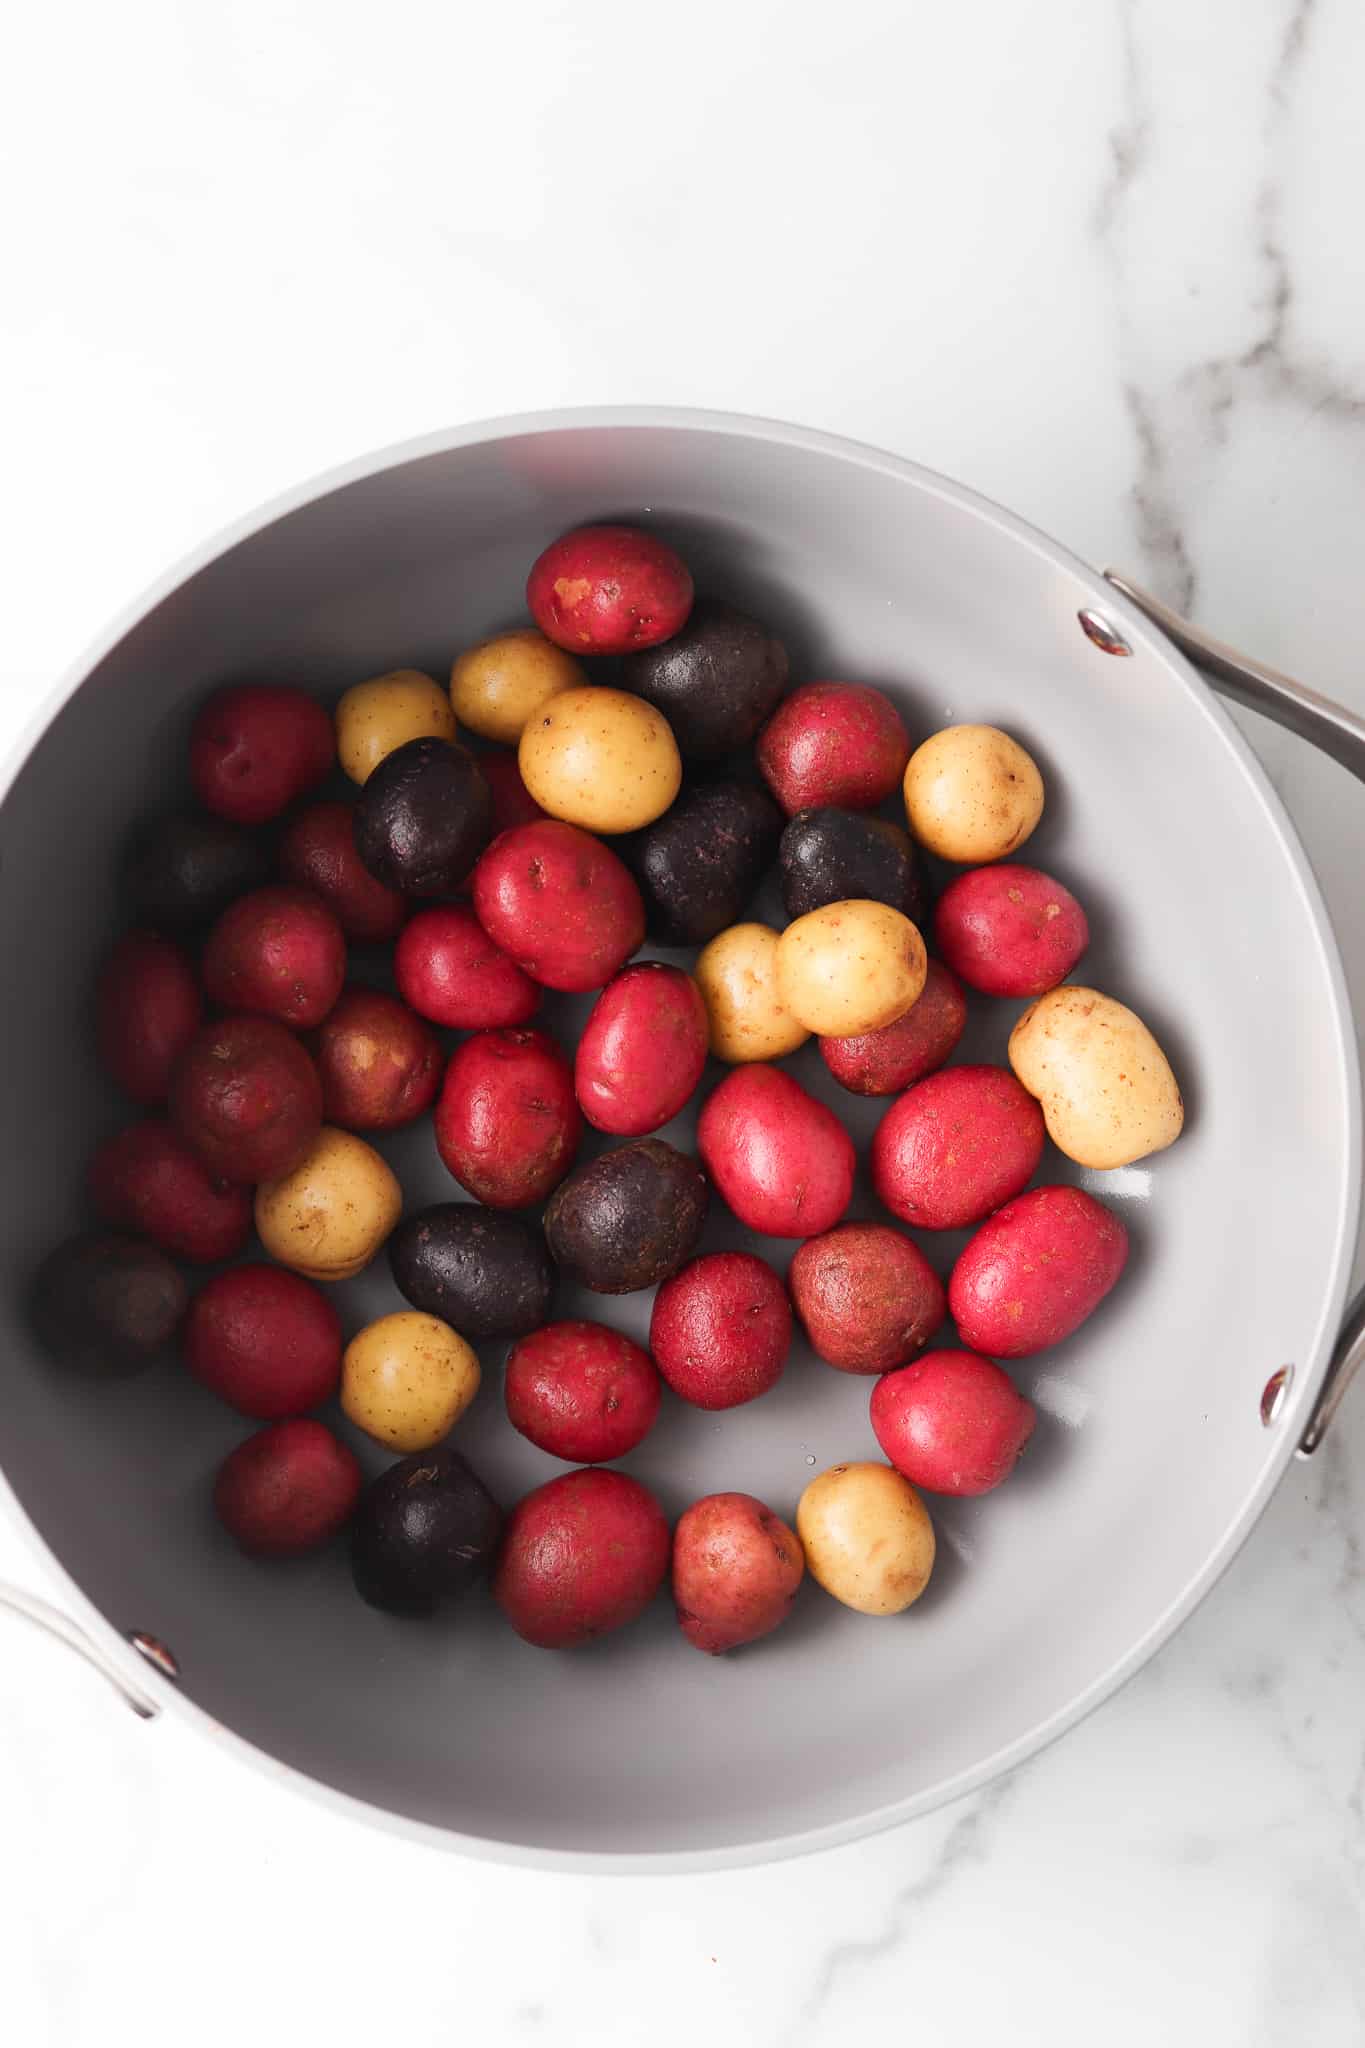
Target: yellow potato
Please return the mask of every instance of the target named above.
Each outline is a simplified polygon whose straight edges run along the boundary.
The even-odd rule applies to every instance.
[[[480,1383],[480,1366],[474,1350],[450,1325],[431,1315],[410,1311],[390,1314],[366,1326],[352,1338],[343,1355],[340,1401],[347,1418],[376,1440],[404,1453],[427,1449],[443,1439],[475,1396]]]
[[[785,1006],[778,987],[779,934],[772,928],[755,921],[729,927],[709,942],[698,957],[693,972],[707,1009],[710,1049],[715,1057],[734,1064],[778,1059],[798,1048],[810,1035]]]
[[[398,747],[418,738],[437,737],[451,742],[457,738],[457,724],[448,696],[431,677],[414,669],[396,670],[348,688],[336,706],[335,721],[338,756],[343,770],[352,781],[362,785],[383,759]]]
[[[919,1598],[928,1583],[935,1559],[935,1537],[930,1517],[913,1485],[889,1465],[869,1461],[835,1465],[809,1482],[797,1506],[797,1530],[811,1574],[824,1589],[848,1607],[872,1616],[899,1613]]]
[[[402,1191],[394,1174],[377,1152],[361,1138],[340,1129],[324,1126],[312,1151],[289,1175],[257,1187],[254,1224],[264,1249],[280,1263],[318,1281],[333,1281],[352,1277],[368,1264],[398,1222],[402,1207]]]
[[[923,742],[910,759],[904,775],[904,797],[910,831],[919,842],[939,857],[959,864],[980,865],[999,860],[1023,845],[1038,824],[1044,805],[1043,779],[1030,755],[1008,735],[991,726],[965,724],[944,729]]]
[[[672,731],[662,713],[643,699],[620,690],[588,686],[559,692],[549,700],[522,732],[518,754],[521,776],[532,796],[550,815],[596,833],[623,833],[647,826],[671,806],[681,784],[681,762]]]
[[[1127,1165],[1170,1145],[1181,1134],[1184,1113],[1180,1091],[1166,1056],[1150,1030],[1135,1013],[1113,998],[1087,987],[1063,985],[1038,998],[1024,1013],[1010,1034],[1008,1060],[1021,1084],[1040,1102],[1049,1136],[1060,1151],[1084,1166],[1105,1169]]]
[[[531,626],[487,638],[459,655],[452,666],[449,697],[457,718],[472,731],[494,742],[516,746],[527,723],[550,697],[567,689],[588,686],[587,674],[578,662]]]
[[[808,1030],[823,1036],[846,1037],[878,1030],[896,1021],[910,1009],[924,988],[927,969],[926,949],[916,925],[893,907],[875,900],[851,899],[828,904],[795,920],[782,934],[777,953],[777,984],[787,1011]]]

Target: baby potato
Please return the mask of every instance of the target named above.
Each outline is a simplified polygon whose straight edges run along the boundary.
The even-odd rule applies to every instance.
[[[255,1226],[263,1247],[281,1264],[320,1282],[351,1278],[368,1264],[397,1223],[402,1207],[402,1191],[395,1175],[375,1150],[355,1134],[325,1125],[313,1147],[291,1173],[258,1186],[255,1199]]]
[[[670,807],[681,785],[681,760],[665,716],[643,699],[615,689],[587,686],[557,692],[527,724],[521,735],[518,757],[522,778],[532,797],[552,816],[596,833],[623,834],[649,825]]]
[[[807,1484],[797,1506],[797,1529],[809,1571],[822,1587],[845,1605],[868,1615],[887,1615],[901,1612],[919,1598],[929,1581],[935,1557],[935,1537],[930,1517],[913,1485],[889,1464],[857,1462],[832,1466]]]
[[[918,999],[926,980],[927,956],[920,932],[907,916],[885,903],[870,899],[853,899],[824,905],[795,920],[781,935],[777,952],[777,985],[786,1010],[809,1031],[832,1037],[853,1036],[881,1029],[900,1019]]]
[[[474,1398],[480,1383],[480,1366],[474,1350],[448,1323],[428,1314],[408,1310],[385,1315],[354,1335],[343,1354],[340,1401],[347,1418],[377,1441],[405,1454],[430,1448],[442,1440]]]
[[[913,836],[931,852],[950,862],[976,866],[999,860],[1021,846],[1037,826],[1044,807],[1044,786],[1038,768],[1024,748],[1002,731],[990,726],[967,724],[945,728],[922,743],[906,766],[903,788],[908,822]]]
[[[533,627],[522,627],[489,638],[460,653],[453,664],[450,682],[450,701],[457,719],[480,736],[500,744],[516,746],[527,723],[550,697],[566,689],[587,686],[588,678],[580,664]]]
[[[1182,1131],[1184,1111],[1179,1087],[1161,1046],[1141,1019],[1122,1003],[1091,988],[1065,984],[1040,997],[1024,1013],[1011,1033],[1007,1054],[1018,1081],[1040,1101],[1048,1134],[1059,1150],[1081,1165],[1102,1169],[1128,1165],[1172,1144]]]
[[[417,670],[403,668],[354,685],[344,693],[335,710],[337,752],[342,768],[353,782],[363,785],[380,762],[399,747],[415,739],[432,737],[454,742],[458,729],[448,696],[431,677]]]
[[[777,967],[780,937],[775,929],[755,921],[733,925],[710,941],[699,955],[693,971],[707,1010],[711,1053],[716,1057],[733,1064],[777,1059],[797,1049],[811,1034],[789,1011],[779,990]]]

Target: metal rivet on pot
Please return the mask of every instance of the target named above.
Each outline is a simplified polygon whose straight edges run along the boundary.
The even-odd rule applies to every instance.
[[[180,1675],[178,1660],[168,1646],[157,1637],[141,1631],[128,1631],[128,1639],[143,1657],[165,1676],[171,1679],[178,1679]]]
[[[1268,1379],[1262,1393],[1260,1403],[1260,1414],[1263,1425],[1268,1428],[1277,1422],[1283,1410],[1294,1375],[1294,1366],[1290,1364],[1277,1369]]]
[[[1081,608],[1077,614],[1080,625],[1091,642],[1105,653],[1118,656],[1130,656],[1133,650],[1125,638],[1104,614],[1089,608]]]

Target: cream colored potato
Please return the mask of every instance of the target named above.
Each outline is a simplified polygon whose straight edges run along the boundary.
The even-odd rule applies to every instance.
[[[778,981],[779,935],[775,929],[755,921],[732,926],[712,939],[699,954],[693,972],[708,1015],[710,1050],[715,1057],[733,1064],[778,1059],[795,1050],[809,1038],[809,1031],[792,1016],[781,997]]]
[[[550,815],[594,832],[609,834],[630,832],[652,822],[671,806],[681,784],[681,762],[672,731],[662,714],[642,698],[611,688],[588,686],[556,693],[522,731],[518,756],[521,775],[531,795]]]
[[[994,862],[1019,849],[1037,826],[1044,807],[1044,781],[1030,755],[1012,738],[992,726],[966,724],[945,728],[922,743],[907,764],[903,786],[908,823],[913,836],[932,853],[957,864],[978,865]]]
[[[1135,1013],[1113,998],[1086,987],[1063,985],[1035,1000],[1012,1030],[1008,1048],[1010,1064],[1021,1085],[1039,1100],[1049,1136],[1058,1149],[1081,1165],[1103,1169],[1128,1165],[1175,1142],[1183,1126],[1183,1102],[1171,1067],[1152,1033]]]
[[[891,1466],[874,1461],[834,1465],[809,1483],[798,1501],[796,1524],[809,1571],[822,1587],[845,1605],[868,1615],[887,1615],[901,1612],[921,1596],[930,1579],[935,1557],[935,1537],[930,1517],[913,1485]]]
[[[795,920],[780,936],[777,958],[778,988],[787,1011],[810,1031],[824,1036],[847,1037],[878,1030],[898,1020],[914,1005],[924,986],[927,970],[926,948],[915,924],[891,906],[874,900],[852,899],[830,903]]]
[[[288,1176],[259,1185],[255,1199],[255,1226],[264,1249],[280,1263],[319,1282],[350,1278],[366,1266],[388,1237],[402,1213],[402,1192],[396,1177],[381,1156],[361,1138],[337,1128],[324,1126],[312,1151]]]
[[[478,735],[501,744],[516,746],[527,723],[550,697],[564,690],[588,686],[588,677],[580,664],[533,627],[515,629],[480,642],[459,655],[452,666],[449,697],[457,719]]]
[[[380,762],[398,747],[417,738],[436,737],[452,742],[457,736],[457,723],[448,696],[431,677],[414,669],[396,670],[353,686],[344,693],[335,710],[335,724],[338,755],[343,770],[352,781],[363,785]]]
[[[392,1313],[366,1326],[352,1338],[343,1355],[340,1401],[347,1418],[376,1440],[404,1453],[427,1449],[443,1439],[475,1396],[480,1383],[480,1366],[474,1350],[451,1326],[436,1317],[414,1311]]]

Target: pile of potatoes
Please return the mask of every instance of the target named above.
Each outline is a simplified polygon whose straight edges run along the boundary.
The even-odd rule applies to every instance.
[[[1005,1366],[1070,1337],[1120,1280],[1128,1247],[1120,1219],[1091,1192],[1036,1178],[1050,1145],[1085,1168],[1120,1168],[1172,1144],[1184,1116],[1172,1068],[1141,1018],[1112,995],[1070,981],[1090,939],[1084,907],[1058,879],[1014,859],[1045,814],[1044,779],[1020,740],[988,725],[956,725],[913,742],[895,705],[866,684],[790,680],[787,650],[762,621],[703,595],[674,549],[638,528],[591,525],[560,536],[530,569],[526,623],[459,652],[447,685],[408,667],[352,684],[332,708],[273,683],[221,689],[198,710],[187,763],[195,803],[140,832],[125,875],[135,922],[104,961],[94,1003],[98,1058],[140,1116],[98,1145],[87,1180],[98,1227],[57,1248],[34,1280],[33,1317],[54,1357],[100,1374],[136,1369],[174,1342],[192,1379],[260,1426],[225,1459],[213,1486],[219,1519],[248,1554],[288,1557],[349,1533],[351,1573],[364,1599],[394,1615],[428,1615],[485,1573],[510,1624],[531,1645],[568,1648],[631,1622],[670,1577],[682,1637],[710,1654],[760,1639],[784,1621],[807,1574],[849,1609],[884,1617],[912,1606],[930,1580],[936,1539],[922,1494],[981,1495],[1004,1481],[1029,1442],[1036,1414]],[[714,1413],[776,1395],[798,1326],[826,1367],[870,1382],[870,1423],[887,1462],[842,1461],[811,1478],[788,1521],[746,1492],[705,1495],[671,1527],[650,1491],[616,1466],[659,1424],[667,1395]],[[480,1344],[506,1346],[502,1398],[510,1428],[566,1466],[506,1513],[447,1438],[481,1390]],[[868,1160],[883,1218],[849,1220],[857,1157],[844,1122],[779,1063],[812,1039],[840,1088],[886,1102]],[[427,1116],[453,1199],[412,1210],[375,1140]],[[1027,1003],[1010,1033],[1008,1066],[953,1065],[970,993]],[[598,1320],[555,1318],[561,1274],[603,1297],[655,1290],[647,1347]],[[348,1335],[327,1290],[384,1255],[402,1306]],[[796,1244],[785,1274],[758,1252],[699,1249],[714,1199],[759,1237]],[[352,1448],[313,1411],[335,1401],[346,1423],[399,1458],[367,1486]],[[576,1046],[557,1043],[540,1014],[550,991],[596,997]],[[912,1232],[974,1231],[944,1280]],[[657,1135],[703,1089],[695,1159]],[[751,916],[757,887],[775,869],[787,918],[780,929]],[[390,986],[371,986],[352,949],[389,947]],[[646,941],[691,951],[690,965],[634,957]],[[589,1162],[577,1156],[588,1127],[613,1142]]]

